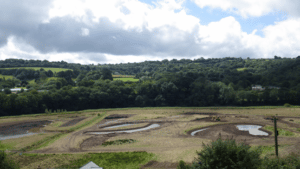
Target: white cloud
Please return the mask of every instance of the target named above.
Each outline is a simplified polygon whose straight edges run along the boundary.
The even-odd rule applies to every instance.
[[[262,16],[275,11],[280,11],[284,13],[288,14],[292,16],[300,16],[299,8],[300,4],[300,1],[290,0],[283,0],[285,1],[279,0],[192,0],[201,8],[203,8],[207,6],[213,8],[219,8],[225,11],[228,11],[233,12],[240,15],[245,18],[253,16],[256,17]]]
[[[204,25],[200,25],[200,19],[186,13],[187,9],[183,7],[184,0],[161,0],[153,6],[134,0],[111,0],[107,1],[77,0],[70,1],[57,0],[49,11],[49,18],[44,18],[44,22],[26,31],[21,31],[14,37],[8,39],[8,43],[0,49],[0,59],[10,58],[39,59],[47,59],[51,61],[63,60],[74,63],[114,63],[141,62],[145,60],[153,60],[191,58],[201,57],[208,58],[214,57],[216,58],[229,56],[234,57],[265,57],[269,58],[278,55],[284,57],[294,57],[300,54],[299,44],[300,38],[300,19],[292,18],[267,26],[263,30],[264,38],[255,34],[257,30],[253,30],[250,34],[243,32],[240,24],[234,17],[229,16],[217,21]],[[201,8],[208,6],[238,13],[243,16],[259,16],[267,13],[282,4],[281,9],[287,10],[289,6],[287,2],[264,0],[242,1],[226,0],[196,1]],[[295,7],[291,7],[290,12],[293,13]]]
[[[272,52],[272,55],[280,55],[284,57],[294,57],[299,55],[300,53],[300,49],[299,44],[300,40],[300,36],[299,32],[300,28],[300,18],[292,18],[287,20],[279,22],[276,22],[275,25],[271,25],[264,28],[263,31],[265,35],[265,38],[263,38],[263,43],[261,43],[262,47],[262,51],[265,55],[266,56],[271,54]]]
[[[88,36],[89,34],[89,29],[85,28],[82,28],[82,30],[81,35],[84,36]]]

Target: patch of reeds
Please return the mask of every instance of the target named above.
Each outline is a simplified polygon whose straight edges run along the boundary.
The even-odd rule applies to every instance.
[[[130,139],[121,139],[121,140],[107,141],[103,143],[102,142],[102,146],[115,145],[119,145],[128,143],[132,143],[136,142],[136,140]]]

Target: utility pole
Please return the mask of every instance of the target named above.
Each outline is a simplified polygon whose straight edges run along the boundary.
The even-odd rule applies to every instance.
[[[278,145],[277,138],[278,134],[276,122],[277,118],[278,117],[274,116],[274,128],[275,142],[275,148],[277,159],[278,157]]]

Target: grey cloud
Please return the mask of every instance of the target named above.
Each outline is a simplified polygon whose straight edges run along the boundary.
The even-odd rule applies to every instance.
[[[195,41],[195,37],[200,29],[196,26],[191,33],[184,32],[174,27],[168,26],[164,26],[175,40],[162,41],[161,37],[165,35],[161,28],[156,28],[151,31],[147,30],[144,25],[142,33],[135,29],[129,30],[124,30],[121,23],[112,23],[106,18],[101,18],[99,23],[96,23],[91,26],[87,25],[83,22],[79,22],[70,16],[52,18],[49,23],[41,23],[45,18],[46,20],[51,1],[37,1],[33,0],[21,1],[0,1],[1,10],[0,21],[0,25],[4,25],[2,29],[12,31],[6,34],[15,35],[21,49],[27,51],[31,51],[26,46],[22,46],[20,42],[30,44],[41,53],[58,52],[80,53],[80,59],[84,59],[92,61],[103,62],[110,60],[102,54],[123,55],[145,55],[158,56],[162,58],[172,57],[173,58],[183,58],[181,57],[191,58],[197,55],[207,55],[213,57],[224,57],[228,56],[235,57],[240,57],[247,56],[252,57],[254,53],[252,49],[245,49],[241,44],[238,38],[232,37],[225,43],[220,44],[210,43],[207,44],[198,39],[199,45]],[[93,16],[90,11],[86,11],[87,17],[91,24]],[[82,36],[82,28],[89,30],[89,36]],[[7,43],[6,39],[0,39],[0,46]],[[120,10],[125,13],[130,11],[124,7]],[[17,55],[23,58],[33,58],[36,56],[23,56]],[[0,35],[5,34],[0,29]],[[209,46],[206,48],[203,46]]]
[[[7,36],[12,35],[14,35],[23,36],[29,32],[29,31],[33,31],[37,26],[39,24],[48,16],[48,10],[52,1],[53,0],[25,0],[27,1],[19,0],[8,1],[6,0],[0,0],[1,7],[0,14],[0,24],[2,29],[9,31]]]

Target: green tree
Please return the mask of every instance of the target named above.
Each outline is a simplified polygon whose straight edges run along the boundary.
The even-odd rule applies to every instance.
[[[4,91],[5,94],[11,94],[11,90],[9,88],[5,88]]]
[[[243,144],[245,143],[236,144],[235,140],[231,139],[227,139],[223,141],[220,137],[215,141],[210,144],[212,145],[204,145],[203,143],[204,149],[200,152],[196,151],[198,155],[198,158],[194,160],[193,165],[189,167],[184,166],[184,168],[201,169],[256,169],[261,166],[262,161],[260,158],[261,153],[262,153],[261,149],[257,148],[253,150],[250,150],[250,146]],[[198,163],[201,162],[201,165]]]

